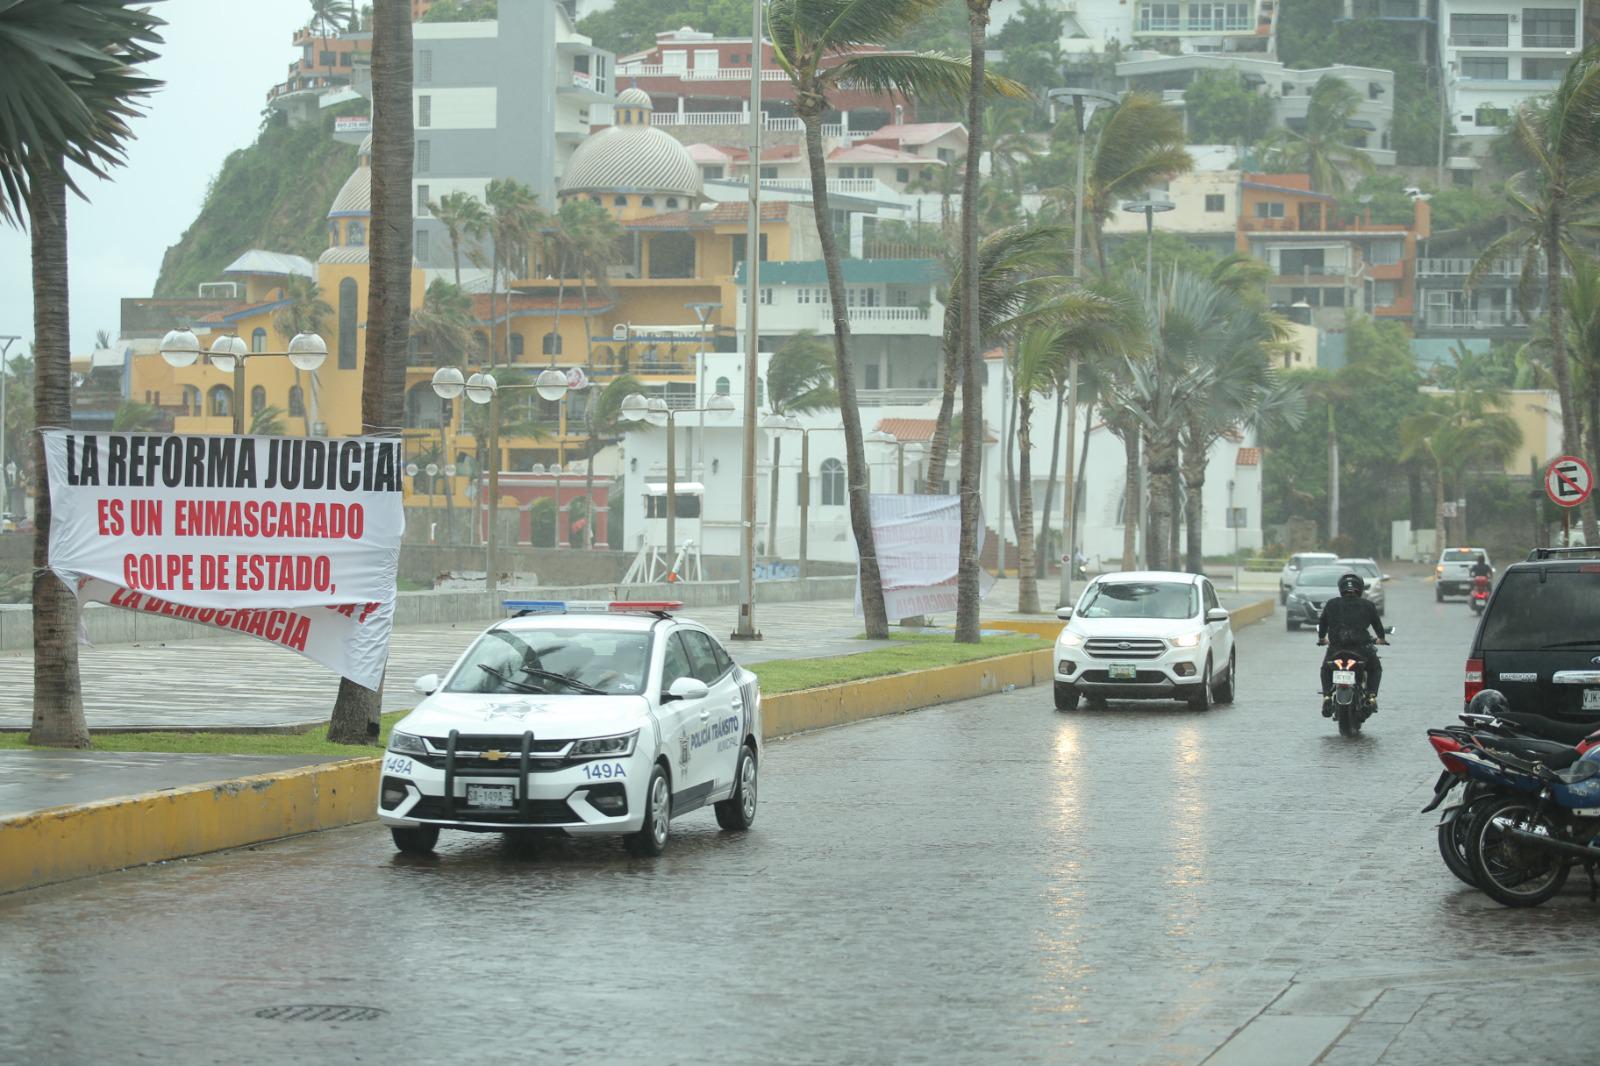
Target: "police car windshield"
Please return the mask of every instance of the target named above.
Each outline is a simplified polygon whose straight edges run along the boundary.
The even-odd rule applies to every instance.
[[[1298,582],[1298,586],[1306,586],[1319,587],[1323,586],[1332,587],[1336,586],[1340,577],[1349,572],[1348,568],[1340,567],[1316,567],[1305,571]]]
[[[636,694],[644,691],[644,677],[649,658],[650,634],[610,630],[493,630],[479,637],[444,690],[459,693],[533,693],[572,695],[607,694]]]
[[[1170,582],[1103,582],[1094,586],[1080,612],[1085,618],[1140,618],[1185,619],[1198,614],[1198,591],[1193,584]]]
[[[1481,646],[1484,651],[1526,651],[1561,647],[1570,648],[1600,647],[1600,572],[1552,570],[1542,575],[1534,569],[1508,571],[1502,579],[1484,623]]]

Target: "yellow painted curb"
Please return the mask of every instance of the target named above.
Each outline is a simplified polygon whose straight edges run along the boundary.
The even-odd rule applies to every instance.
[[[1242,628],[1269,618],[1274,614],[1276,607],[1276,600],[1272,597],[1268,597],[1234,609],[1230,613],[1230,619],[1235,629]]]
[[[142,864],[195,855],[372,819],[379,774],[378,758],[358,758],[218,782],[36,811],[0,819],[0,893]]]

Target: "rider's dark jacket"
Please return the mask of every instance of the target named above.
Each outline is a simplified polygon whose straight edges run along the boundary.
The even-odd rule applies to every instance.
[[[1374,604],[1363,597],[1339,595],[1327,601],[1318,620],[1318,639],[1328,639],[1333,645],[1360,646],[1385,637],[1384,627]],[[1369,627],[1376,636],[1369,636],[1367,632]]]

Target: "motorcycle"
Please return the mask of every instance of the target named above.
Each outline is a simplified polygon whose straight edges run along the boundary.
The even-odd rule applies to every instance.
[[[1367,664],[1364,651],[1359,648],[1334,649],[1330,657],[1333,668],[1331,674],[1332,687],[1331,694],[1333,713],[1341,735],[1352,736],[1359,734],[1362,725],[1374,710],[1367,705]],[[1395,627],[1385,627],[1385,635],[1393,634]]]
[[[1479,575],[1474,578],[1469,597],[1469,604],[1474,614],[1482,614],[1487,605],[1490,588],[1490,579],[1484,575]]]

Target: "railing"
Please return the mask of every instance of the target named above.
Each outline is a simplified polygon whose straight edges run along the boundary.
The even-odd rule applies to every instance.
[[[1192,16],[1186,21],[1185,28],[1191,32],[1223,32],[1253,30],[1255,23],[1253,19],[1227,18],[1222,19],[1206,18],[1197,18]]]
[[[857,400],[863,406],[921,406],[941,396],[941,390],[930,388],[923,389],[902,388],[898,389],[857,389]]]
[[[945,246],[929,243],[864,241],[862,248],[861,260],[872,260],[939,259],[946,250]]]
[[[1180,32],[1183,24],[1181,19],[1140,18],[1137,32]]]
[[[1526,48],[1550,48],[1567,49],[1576,47],[1576,39],[1574,34],[1526,34],[1522,34],[1522,46]]]
[[[926,321],[930,315],[930,308],[911,306],[857,306],[848,308],[848,317],[853,320],[866,321]]]
[[[749,81],[751,73],[750,67],[719,68],[669,68],[661,64],[630,64],[617,67],[616,72],[619,77],[674,77],[686,80],[709,81]],[[787,80],[787,75],[783,70],[775,68],[761,70],[761,81],[774,81]]]
[[[1430,309],[1426,310],[1424,320],[1427,326],[1434,328],[1452,328],[1485,329],[1499,328],[1517,324],[1518,320],[1515,311],[1491,308],[1476,310],[1447,310]]]
[[[1509,46],[1509,33],[1489,34],[1453,34],[1449,35],[1448,42],[1451,46],[1458,47],[1489,48],[1503,48]]]
[[[1417,276],[1464,276],[1470,275],[1477,260],[1470,258],[1425,258],[1417,260]],[[1494,260],[1483,273],[1483,276],[1503,278],[1520,277],[1523,265],[1518,261],[1508,259]],[[1542,264],[1538,272],[1543,273]]]
[[[796,117],[768,117],[764,119],[763,126],[765,130],[777,132],[800,132],[805,128],[802,120]],[[826,134],[826,126],[823,133]]]
[[[883,185],[876,178],[830,178],[827,182],[828,191],[832,193],[851,194],[874,194],[881,191]],[[811,191],[811,181],[807,178],[766,178],[759,181],[762,187],[789,191],[806,192]]]
[[[663,111],[654,113],[651,117],[651,124],[657,126],[723,126],[748,124],[750,120],[750,113],[741,111],[711,112],[679,112]]]

